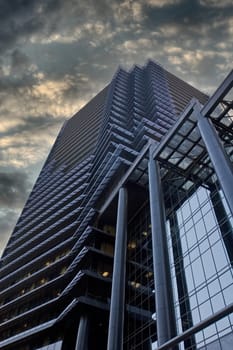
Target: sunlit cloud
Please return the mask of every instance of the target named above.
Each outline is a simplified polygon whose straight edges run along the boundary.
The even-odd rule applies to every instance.
[[[171,38],[176,37],[179,32],[179,27],[174,25],[168,24],[166,24],[161,27],[159,31],[160,35],[161,36],[165,38]]]
[[[120,50],[126,50],[127,52],[136,53],[138,52],[139,48],[144,49],[150,49],[153,45],[152,41],[150,39],[146,38],[140,38],[136,40],[127,40],[122,44],[117,47],[119,51]]]
[[[182,0],[145,0],[145,3],[153,7],[162,7],[172,5],[176,5],[182,2],[180,1]]]
[[[61,95],[62,91],[68,87],[68,85],[67,81],[59,81],[45,80],[38,85],[34,87],[33,92],[32,94],[36,96],[34,97],[45,97],[49,99],[59,99]]]
[[[19,126],[24,124],[25,123],[21,120],[17,118],[7,119],[9,118],[4,119],[2,118],[0,125],[0,133],[6,133],[11,130],[13,129],[11,128],[17,128]]]
[[[122,25],[126,22],[133,21],[138,22],[142,22],[145,17],[144,13],[143,12],[143,4],[139,1],[134,1],[126,0],[119,3],[117,2],[113,2],[112,5],[112,9],[114,18],[116,22]]]
[[[165,46],[164,51],[169,54],[175,54],[183,52],[181,51],[183,50],[179,47],[173,46],[168,46],[170,47],[166,47]]]
[[[57,133],[59,128],[55,127],[56,128],[50,128],[49,132],[44,133],[44,129],[33,133],[30,136],[28,133],[24,132],[20,134],[14,134],[11,136],[7,136],[0,139],[0,150],[1,148],[0,166],[3,167],[24,168],[43,161],[48,151],[52,144]]]

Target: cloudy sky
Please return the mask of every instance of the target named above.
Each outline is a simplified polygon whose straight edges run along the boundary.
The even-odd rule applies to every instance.
[[[0,0],[0,189],[0,253],[5,244],[52,144],[64,120],[72,115],[103,87],[107,84],[119,65],[128,68],[135,63],[142,65],[150,58],[164,65],[168,70],[208,93],[213,92],[232,67],[233,31],[233,11],[232,0],[11,0]]]

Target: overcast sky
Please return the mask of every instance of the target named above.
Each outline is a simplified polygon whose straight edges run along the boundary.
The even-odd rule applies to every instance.
[[[45,159],[64,120],[74,113],[109,82],[119,65],[128,68],[135,63],[142,65],[149,59],[153,59],[175,74],[207,93],[212,93],[232,68],[233,30],[233,11],[232,0],[87,0],[0,0],[0,181],[0,252],[5,244]]]

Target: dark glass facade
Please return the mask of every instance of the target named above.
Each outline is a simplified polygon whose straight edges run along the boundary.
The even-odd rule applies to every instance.
[[[231,350],[233,318],[233,244],[232,217],[233,211],[232,162],[232,103],[230,99],[233,77],[232,72],[210,98],[173,75],[154,62],[150,61],[143,67],[134,66],[130,72],[119,69],[110,83],[80,111],[65,123],[55,142],[2,256],[0,274],[0,349],[60,350],[105,349],[109,350],[198,349]]]

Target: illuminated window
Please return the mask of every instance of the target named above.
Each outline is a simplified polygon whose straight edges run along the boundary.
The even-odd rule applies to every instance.
[[[65,265],[61,270],[60,273],[62,275],[66,272],[67,268]]]
[[[101,276],[106,277],[110,277],[112,273],[112,266],[109,264],[105,262],[99,262],[97,268],[98,273],[102,274],[101,275]]]
[[[128,243],[128,248],[131,249],[135,249],[137,246],[136,242],[134,241],[132,241]]]
[[[46,278],[42,278],[40,281],[41,286],[42,285],[46,283],[47,281],[47,279]]]
[[[131,281],[130,283],[132,287],[137,288],[138,288],[142,285],[140,283],[135,281]]]
[[[104,271],[103,273],[102,271],[102,276],[105,277],[109,277],[110,273],[108,271]]]
[[[145,277],[148,278],[152,277],[153,275],[154,274],[150,271],[147,273],[146,273]]]
[[[110,225],[106,225],[103,227],[103,231],[104,231],[114,236],[115,236],[115,227]]]

